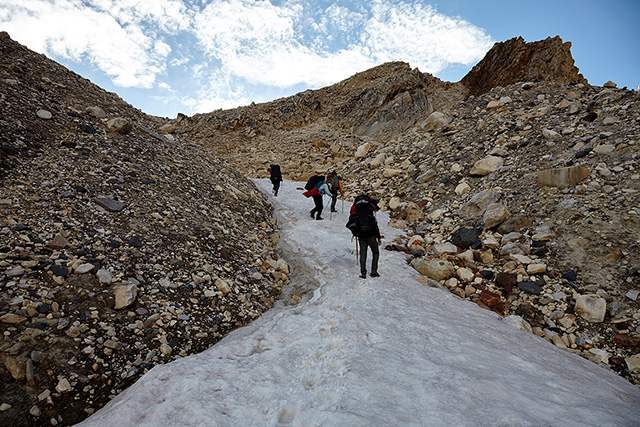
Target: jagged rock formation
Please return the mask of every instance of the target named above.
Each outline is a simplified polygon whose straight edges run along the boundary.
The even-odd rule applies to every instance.
[[[286,263],[275,254],[276,228],[271,206],[243,175],[200,145],[158,133],[163,121],[145,114],[61,66],[11,40],[5,32],[0,34],[0,109],[2,177],[0,183],[0,379],[0,425],[50,425],[50,419],[68,426],[80,421],[155,365],[207,349],[233,328],[251,321],[273,305],[280,289],[288,280]]]
[[[513,38],[504,42],[496,43],[485,56],[461,81],[468,89],[471,95],[478,95],[486,93],[495,87],[504,86],[519,82],[530,81],[536,82],[549,81],[587,84],[586,80],[575,66],[570,50],[571,42],[562,42],[560,36],[555,37],[530,43],[526,43],[522,37]]]
[[[606,365],[634,383],[640,384],[640,311],[637,304],[640,291],[640,178],[638,152],[640,136],[640,98],[634,90],[589,86],[573,67],[568,45],[557,38],[529,44],[517,38],[499,45],[461,82],[448,84],[401,63],[388,63],[356,75],[335,85],[262,104],[165,121],[146,115],[49,60],[22,47],[2,33],[0,69],[0,173],[0,327],[4,333],[0,345],[0,402],[12,405],[0,411],[0,424],[47,425],[52,418],[65,424],[79,420],[155,364],[208,347],[232,327],[248,321],[273,304],[273,298],[288,280],[288,267],[274,252],[276,229],[265,200],[242,175],[265,179],[269,162],[280,162],[286,179],[302,180],[318,171],[337,169],[344,178],[347,199],[370,189],[392,216],[392,226],[406,230],[406,237],[384,244],[388,250],[403,250],[425,284],[435,280],[455,294],[503,315],[519,315],[516,323],[560,347]]]

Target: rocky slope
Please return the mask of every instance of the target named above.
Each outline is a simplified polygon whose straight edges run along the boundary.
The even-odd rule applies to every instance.
[[[268,162],[280,162],[286,177],[300,181],[315,173],[336,169],[343,176],[348,200],[363,191],[372,191],[392,214],[394,226],[408,231],[406,239],[386,245],[389,250],[404,250],[425,282],[435,279],[456,294],[503,315],[518,315],[526,321],[517,323],[561,347],[609,367],[636,384],[640,384],[640,313],[638,309],[640,254],[638,143],[640,138],[640,98],[638,92],[617,88],[613,82],[601,87],[590,86],[574,66],[568,44],[556,37],[526,45],[521,38],[497,44],[460,83],[444,83],[403,63],[388,63],[359,74],[333,86],[258,105],[194,116],[178,125],[176,132],[202,142],[251,177],[265,177]]]
[[[273,252],[278,235],[268,202],[242,174],[198,144],[161,134],[161,120],[147,115],[41,55],[31,52],[2,33],[0,37],[0,165],[0,331],[0,425],[70,425],[83,419],[155,365],[207,349],[231,329],[248,322],[272,306],[283,284],[287,282],[288,265]]]

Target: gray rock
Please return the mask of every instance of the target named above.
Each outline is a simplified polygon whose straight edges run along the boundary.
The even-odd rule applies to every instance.
[[[640,295],[640,290],[634,289],[636,290],[631,290],[626,293],[625,296],[630,299],[634,301],[636,301],[637,300],[639,295]]]
[[[45,110],[42,109],[37,112],[38,117],[43,119],[48,120],[52,118],[52,113],[46,110]]]
[[[96,275],[100,283],[105,284],[110,284],[112,280],[112,275],[108,270],[100,269],[96,272]]]
[[[587,321],[597,323],[601,322],[605,319],[607,305],[605,299],[596,295],[578,295],[576,298],[575,313]]]
[[[501,157],[493,156],[489,156],[485,158],[476,162],[472,168],[469,173],[472,176],[485,176],[490,174],[501,168],[505,160]]]
[[[99,107],[93,106],[91,106],[86,108],[86,112],[95,118],[101,119],[106,117],[107,116],[104,110]]]
[[[94,202],[105,209],[111,212],[118,212],[125,208],[124,207],[125,205],[121,202],[114,200],[106,198],[95,198]]]
[[[516,315],[510,315],[503,318],[502,319],[503,322],[526,332],[533,333],[532,328],[530,324],[521,317]]]
[[[500,198],[500,194],[491,190],[484,190],[474,196],[458,210],[458,214],[463,218],[469,218],[482,216],[489,205],[497,202]]]
[[[487,228],[492,228],[497,226],[509,218],[509,212],[503,204],[499,203],[493,203],[488,206],[484,213],[483,218],[484,226]]]
[[[114,291],[115,299],[115,310],[125,308],[131,305],[135,302],[137,295],[137,285],[120,285],[115,287]]]
[[[132,129],[132,124],[126,120],[118,117],[119,118],[114,118],[107,121],[107,127],[112,131],[124,135],[129,133]]]
[[[520,282],[516,284],[518,288],[526,292],[533,294],[538,295],[542,292],[542,288],[536,284],[531,282]]]

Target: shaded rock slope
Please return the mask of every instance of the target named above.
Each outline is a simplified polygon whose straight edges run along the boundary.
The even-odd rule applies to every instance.
[[[23,47],[2,33],[0,37],[0,139],[2,172],[0,194],[0,425],[70,425],[83,419],[155,365],[208,348],[230,330],[253,319],[272,306],[281,287],[287,280],[287,265],[273,252],[277,234],[271,206],[247,179],[234,168],[199,145],[158,133],[163,121],[147,115],[50,60]]]
[[[610,81],[604,87],[590,86],[575,67],[569,44],[556,37],[527,44],[520,37],[497,44],[461,82],[448,84],[401,63],[388,63],[358,74],[335,85],[262,104],[175,119],[176,134],[199,141],[252,177],[266,177],[267,164],[278,161],[288,179],[303,180],[313,174],[336,170],[343,176],[348,201],[362,191],[372,191],[392,217],[392,225],[406,231],[406,238],[385,244],[388,250],[402,250],[426,282],[434,278],[452,292],[506,316],[515,315],[527,321],[519,324],[558,346],[605,365],[636,384],[640,384],[640,313],[637,306],[640,289],[640,223],[638,146],[640,137],[640,98],[638,92],[617,87]]]

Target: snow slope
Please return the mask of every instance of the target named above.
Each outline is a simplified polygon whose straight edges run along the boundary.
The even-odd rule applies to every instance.
[[[277,198],[271,197],[269,180],[254,181],[272,199],[282,232],[282,246],[292,267],[292,286],[309,291],[298,305],[279,305],[248,326],[237,330],[205,352],[156,367],[80,426],[526,426],[640,426],[640,390],[606,369],[556,347],[538,337],[507,325],[499,316],[440,289],[428,287],[415,280],[417,273],[407,265],[404,254],[381,250],[380,278],[360,279],[350,232],[345,228],[350,202],[339,214],[324,213],[325,221],[313,221],[307,213],[314,205],[295,188],[303,184],[285,181]],[[383,213],[378,214],[382,232],[388,239],[399,232],[385,226],[388,219]]]

